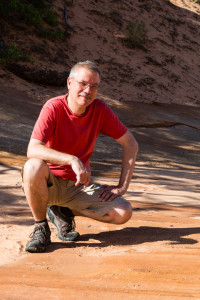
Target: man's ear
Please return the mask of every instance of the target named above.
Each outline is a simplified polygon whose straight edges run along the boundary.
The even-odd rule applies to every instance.
[[[67,80],[67,85],[69,91],[70,87],[72,79],[68,77]]]

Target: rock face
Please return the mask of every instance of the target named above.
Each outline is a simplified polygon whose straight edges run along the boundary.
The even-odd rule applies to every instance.
[[[195,169],[200,167],[200,160],[199,143],[200,137],[200,113],[199,108],[173,104],[156,104],[125,102],[120,103],[116,105],[117,101],[104,99],[103,94],[99,97],[106,101],[137,139],[140,149],[137,160],[151,165],[169,168],[190,168]],[[0,87],[1,111],[0,110],[1,126],[1,138],[0,136],[1,151],[5,152],[0,160],[0,162],[7,163],[6,153],[16,156],[17,155],[25,156],[30,136],[35,122],[39,114],[42,104],[38,104],[25,94],[14,89],[4,87]],[[120,147],[116,147],[115,141],[101,134],[97,141],[96,150],[92,157],[91,164],[93,172],[109,171],[113,170],[120,171],[121,151]],[[35,90],[33,85],[32,90]],[[54,90],[54,97],[56,95]]]
[[[75,62],[89,59],[97,62],[102,72],[101,92],[120,101],[142,102],[149,103],[172,103],[192,105],[199,105],[200,79],[200,5],[192,0],[178,1],[174,0],[154,1],[127,1],[107,0],[97,1],[67,1],[68,22],[73,26],[73,30],[66,26],[64,18],[64,6],[62,0],[53,1],[53,8],[58,16],[59,28],[66,32],[65,39],[50,40],[46,38],[40,38],[34,28],[23,24],[16,24],[15,19],[1,19],[2,29],[2,39],[7,46],[13,39],[17,45],[30,52],[34,64],[26,63],[20,65],[8,64],[8,70],[28,81],[55,86],[63,86],[70,68]],[[139,48],[130,48],[126,42],[129,37],[130,24],[142,24],[145,31],[145,38]],[[142,31],[137,31],[136,35],[142,36]]]
[[[65,86],[66,84],[67,73],[68,72],[64,71],[61,72],[50,69],[37,69],[32,66],[32,67],[26,65],[22,65],[18,63],[11,63],[7,64],[7,69],[11,72],[27,81],[41,84],[45,85],[56,86]]]

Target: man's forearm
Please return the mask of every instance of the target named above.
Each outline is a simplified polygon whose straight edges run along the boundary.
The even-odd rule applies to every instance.
[[[131,152],[126,150],[123,151],[122,162],[121,175],[120,173],[119,187],[123,189],[125,194],[127,190],[134,170],[137,153],[137,148],[136,146],[134,151],[133,148]]]
[[[124,195],[126,192],[128,188],[131,179],[135,164],[135,162],[138,150],[138,146],[137,143],[134,138],[129,131],[128,131],[125,135],[116,141],[119,142],[123,148],[122,165],[119,183],[117,186],[113,186],[105,185],[101,191],[99,195],[100,201],[104,202],[107,201],[112,201],[118,196]]]
[[[78,158],[75,157],[75,156],[57,151],[53,149],[47,147],[42,143],[38,143],[37,141],[33,140],[31,140],[28,147],[27,153],[27,157],[30,158],[38,158],[45,161],[45,162],[53,164],[70,165],[71,165],[73,160]]]
[[[122,146],[123,147],[122,164],[122,165],[119,183],[119,189],[120,187],[123,191],[124,194],[127,190],[134,170],[136,158],[138,151],[138,145],[135,139],[129,131],[118,141]]]
[[[48,163],[59,165],[69,165],[73,168],[72,169],[76,175],[76,181],[75,185],[82,184],[86,187],[89,183],[91,178],[91,173],[89,169],[84,165],[78,157],[65,153],[60,152],[50,148],[46,147],[44,143],[40,141],[33,139],[32,138],[29,144],[27,154],[28,158],[37,158],[42,160]]]

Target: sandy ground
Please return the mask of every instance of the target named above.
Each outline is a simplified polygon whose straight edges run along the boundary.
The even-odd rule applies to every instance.
[[[32,217],[20,186],[20,167],[2,165],[0,170],[2,187],[0,201],[1,205],[0,234],[1,239],[0,250],[1,254],[0,261],[0,299],[41,299],[45,297],[49,299],[109,299],[113,296],[118,299],[200,299],[200,264],[199,260],[200,242],[200,212],[199,197],[200,187],[199,183],[200,172],[196,170],[190,170],[182,171],[151,167],[146,167],[141,162],[136,165],[135,178],[131,184],[127,197],[133,206],[133,215],[131,220],[126,224],[118,226],[106,224],[80,217],[76,218],[77,229],[82,236],[78,242],[61,242],[58,238],[54,226],[50,224],[52,231],[52,244],[46,253],[40,254],[25,253],[24,248],[32,229]],[[116,182],[115,176],[111,178],[95,177],[99,182]]]

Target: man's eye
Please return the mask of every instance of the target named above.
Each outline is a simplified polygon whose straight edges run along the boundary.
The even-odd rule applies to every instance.
[[[80,84],[82,88],[87,88],[88,86],[92,89],[98,89],[98,85],[91,85],[84,82],[79,82],[79,84]]]

